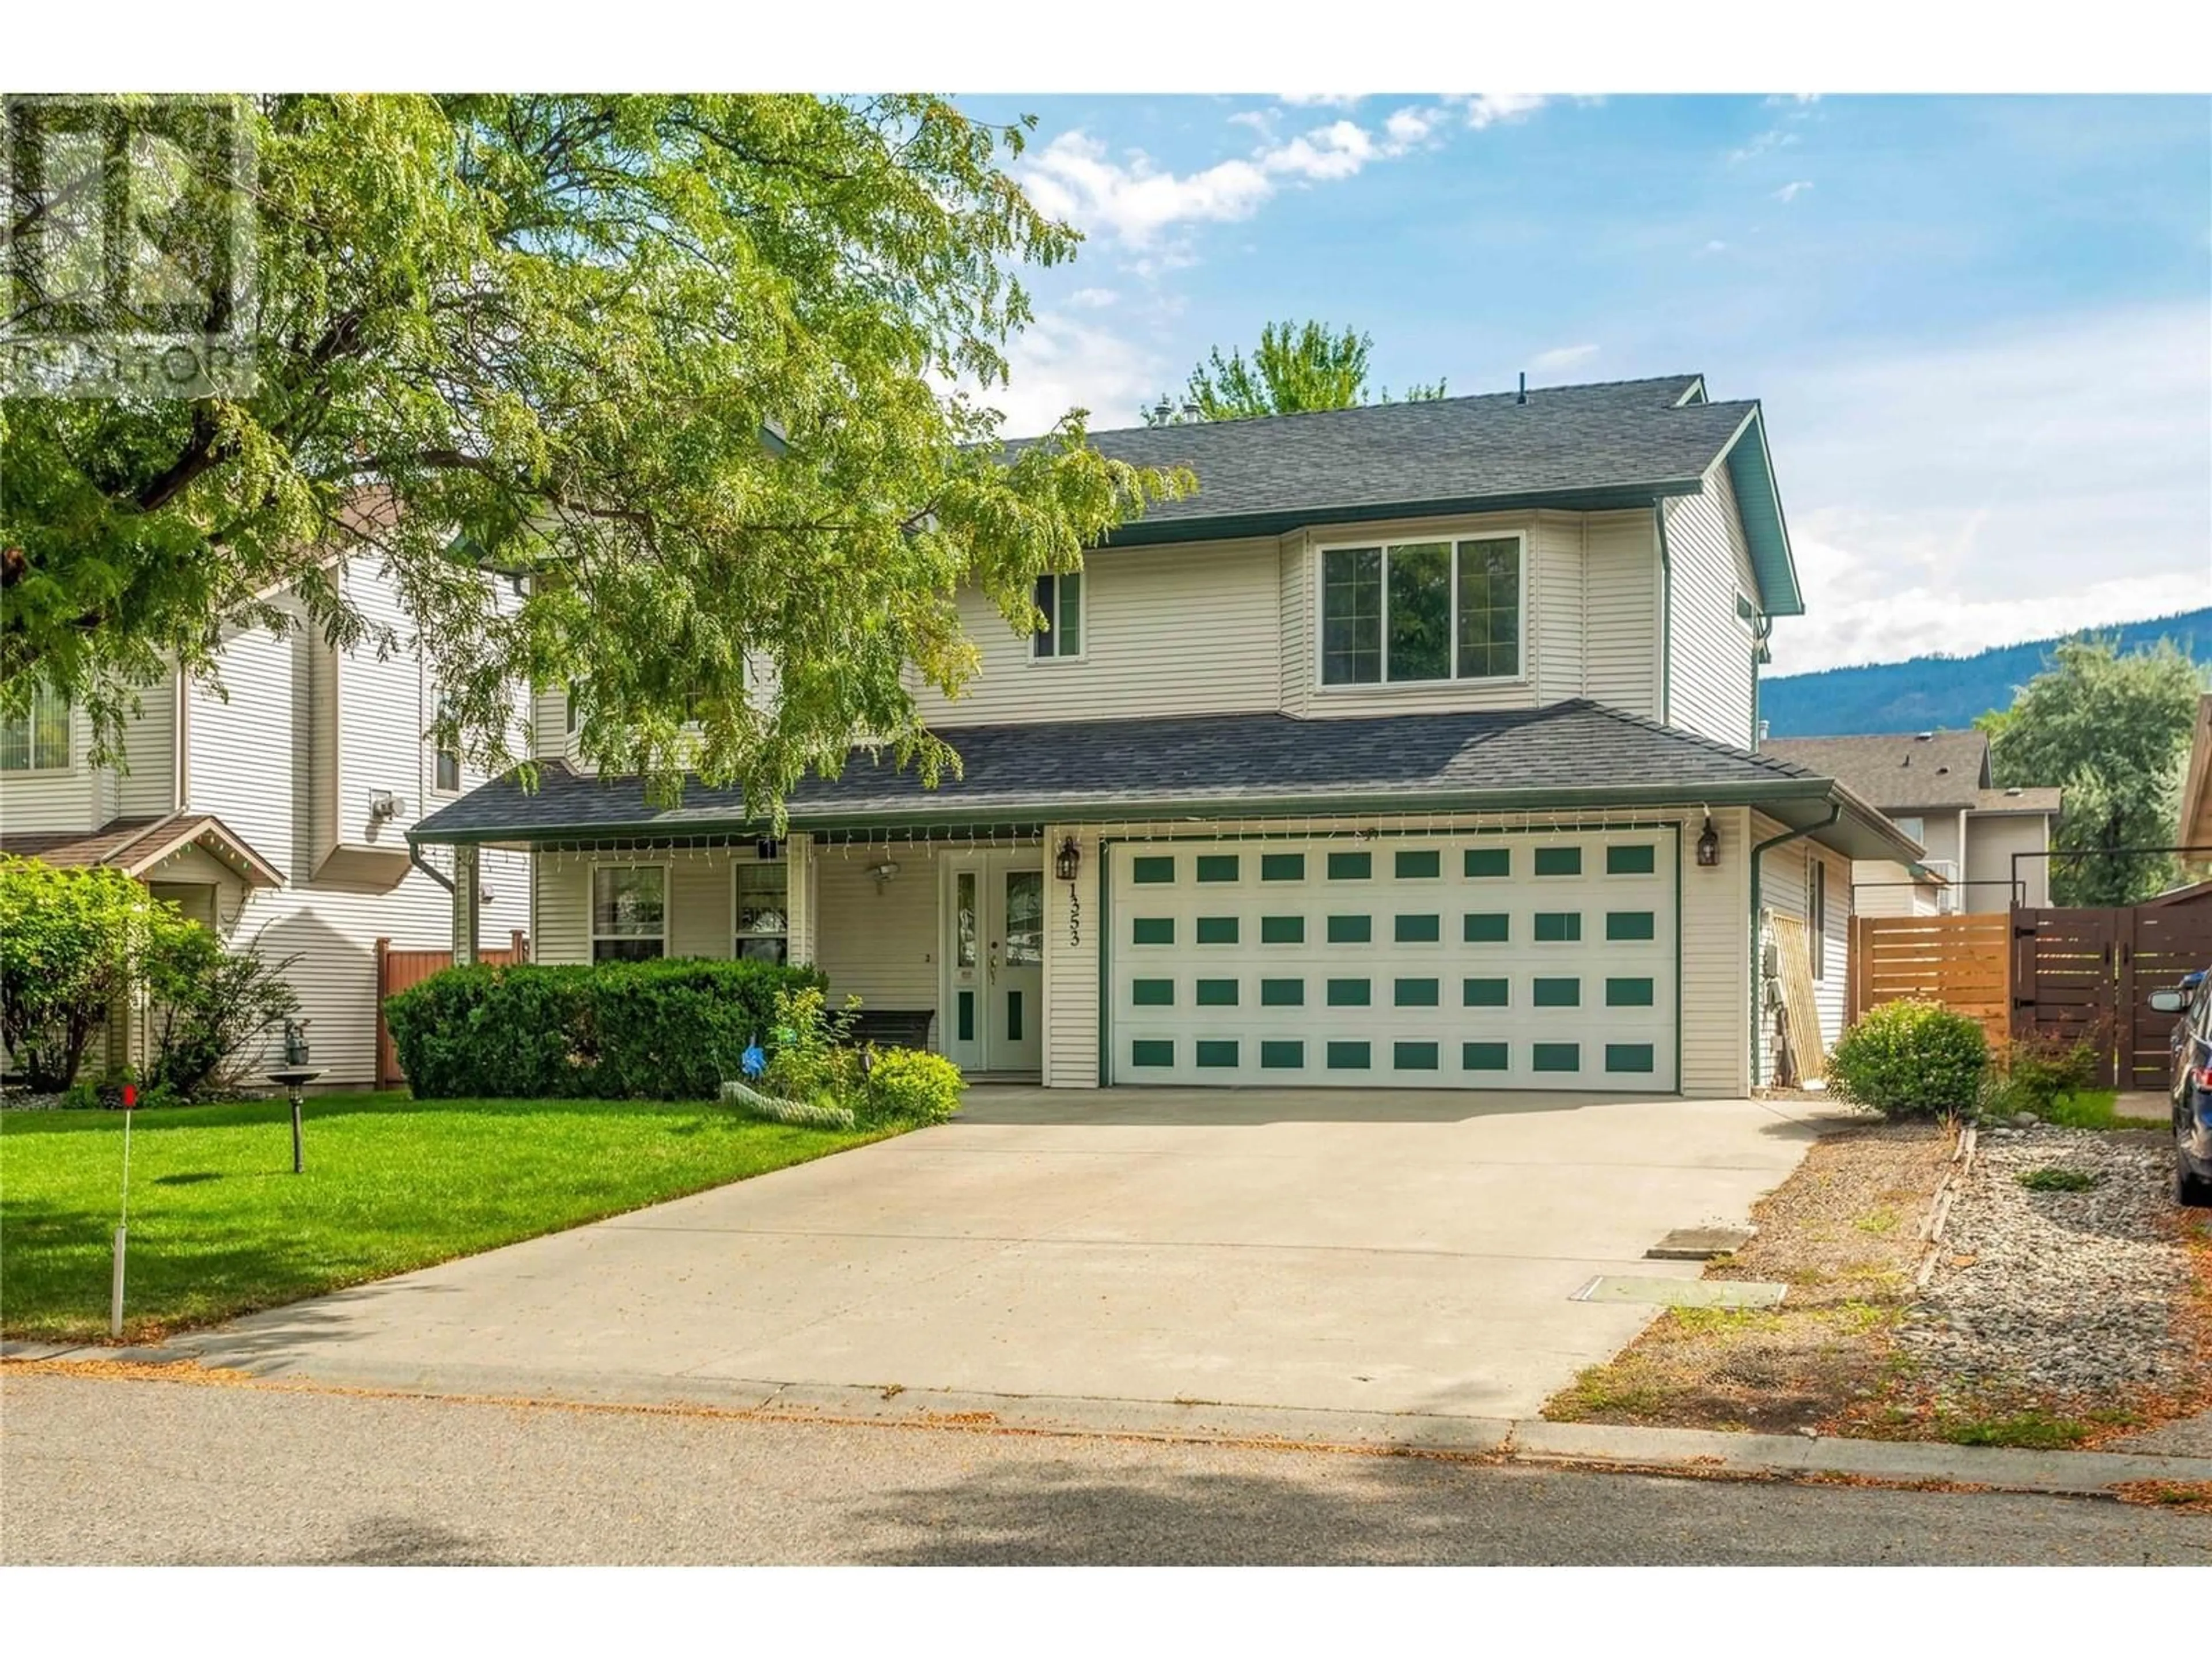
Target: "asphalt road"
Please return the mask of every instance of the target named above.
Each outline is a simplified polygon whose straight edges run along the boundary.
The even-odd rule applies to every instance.
[[[0,1377],[0,1558],[10,1564],[2212,1564],[2212,1520],[2091,1500],[1735,1483],[1479,1466],[1422,1459],[900,1427],[789,1423],[16,1373]]]

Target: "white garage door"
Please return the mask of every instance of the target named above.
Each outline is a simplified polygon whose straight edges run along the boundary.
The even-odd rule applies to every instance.
[[[1121,843],[1110,849],[1109,1048],[1113,1083],[1674,1090],[1677,1080],[1678,848],[1670,826],[1589,832]]]

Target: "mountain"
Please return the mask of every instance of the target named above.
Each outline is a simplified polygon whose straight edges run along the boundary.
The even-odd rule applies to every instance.
[[[1759,711],[1772,737],[1869,734],[1965,727],[1985,711],[2008,707],[2017,689],[2045,668],[2051,649],[2066,635],[1988,649],[1968,656],[1926,655],[1899,662],[1846,667],[1764,680],[1759,688]],[[2123,651],[2170,637],[2198,664],[2212,664],[2212,607],[2089,631],[2100,638],[2118,635]]]

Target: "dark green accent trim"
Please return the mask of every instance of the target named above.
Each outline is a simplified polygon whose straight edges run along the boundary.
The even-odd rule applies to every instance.
[[[1606,848],[1606,874],[1610,875],[1651,874],[1656,872],[1656,845],[1651,843],[1610,844]]]
[[[1139,945],[1172,945],[1175,942],[1175,922],[1173,918],[1135,917],[1133,921],[1132,944]]]
[[[1239,942],[1239,918],[1233,916],[1200,916],[1194,920],[1195,943],[1200,945],[1234,945]]]
[[[1394,943],[1439,943],[1441,937],[1441,916],[1434,914],[1401,915],[1394,917]]]
[[[1132,981],[1130,1001],[1133,1006],[1170,1006],[1174,1005],[1175,980],[1169,978],[1144,978]]]
[[[1580,912],[1537,912],[1533,918],[1533,937],[1538,942],[1578,942],[1582,936]]]
[[[1532,1069],[1537,1072],[1580,1072],[1579,1042],[1540,1042],[1533,1045]]]
[[[1305,937],[1305,918],[1302,915],[1262,916],[1261,920],[1261,944],[1303,944]]]
[[[1499,1042],[1466,1042],[1462,1046],[1462,1069],[1471,1071],[1504,1071],[1510,1069],[1510,1051],[1508,1043]]]
[[[1439,1066],[1438,1054],[1439,1045],[1433,1042],[1399,1041],[1393,1043],[1393,1070],[1437,1070]]]
[[[1656,939],[1656,912],[1643,911],[1607,911],[1606,919],[1605,937],[1608,941],[1625,942],[1652,940]]]
[[[1327,981],[1326,1000],[1328,1006],[1367,1006],[1371,1005],[1371,981],[1365,978],[1331,978]]]
[[[1651,1073],[1656,1067],[1654,1047],[1650,1044],[1620,1044],[1609,1043],[1605,1046],[1605,1070],[1609,1073]]]
[[[1510,1006],[1510,980],[1503,977],[1469,977],[1462,979],[1462,1006],[1471,1007],[1502,1007]]]
[[[967,1042],[975,1041],[975,992],[971,989],[961,989],[957,995],[957,1040]]]
[[[1263,1040],[1261,1046],[1261,1065],[1263,1069],[1303,1069],[1304,1063],[1304,1042],[1295,1040]]]
[[[1239,1000],[1239,981],[1234,978],[1224,979],[1199,979],[1194,984],[1194,1005],[1200,1006],[1237,1006]]]
[[[1023,1039],[1023,1000],[1021,991],[1010,988],[1006,993],[1006,1041],[1016,1043]]]
[[[1200,1039],[1195,1042],[1195,1065],[1200,1068],[1236,1068],[1240,1065],[1239,1043],[1237,1040]]]
[[[1768,616],[1797,616],[1805,612],[1791,547],[1768,448],[1761,408],[1757,402],[1722,455],[1733,488],[1759,594],[1759,609]]]
[[[1655,1006],[1655,981],[1650,977],[1626,976],[1606,978],[1605,1006],[1616,1007]]]
[[[1240,860],[1238,855],[1233,854],[1199,854],[1195,860],[1195,879],[1200,883],[1237,882],[1240,876]]]
[[[1700,494],[1701,477],[1628,482],[1599,488],[1319,507],[1170,520],[1139,519],[1112,530],[1098,550],[1193,542],[1278,537],[1299,529],[1413,519],[1545,509],[1588,513],[1632,510],[1659,498]]]
[[[1394,987],[1394,1006],[1403,1007],[1432,1007],[1439,1006],[1440,983],[1437,978],[1396,978]]]
[[[1394,877],[1398,879],[1439,878],[1441,872],[1441,854],[1439,849],[1397,849],[1394,855]]]
[[[1580,980],[1577,977],[1537,977],[1532,981],[1532,1004],[1538,1007],[1572,1007],[1580,1006]]]
[[[1172,884],[1176,879],[1175,860],[1172,855],[1134,856],[1132,860],[1132,884]]]
[[[1371,1047],[1368,1042],[1331,1041],[1325,1046],[1328,1069],[1371,1069]]]
[[[1304,1006],[1305,983],[1303,979],[1278,978],[1263,978],[1261,982],[1261,1006]]]
[[[1261,881],[1304,881],[1305,873],[1305,855],[1302,854],[1263,854],[1261,859]]]
[[[1534,874],[1539,877],[1579,876],[1582,872],[1582,848],[1577,847],[1540,847],[1534,849]]]
[[[1131,1044],[1131,1062],[1132,1066],[1170,1067],[1174,1065],[1174,1042],[1170,1040],[1150,1039],[1134,1039]]]
[[[1333,881],[1371,879],[1372,872],[1372,854],[1366,851],[1351,852],[1328,852],[1326,861],[1327,878]]]
[[[1463,876],[1469,878],[1510,877],[1510,848],[1467,848],[1463,854]]]
[[[1362,944],[1372,942],[1371,916],[1367,915],[1331,915],[1327,917],[1326,939],[1329,944]]]
[[[1510,941],[1510,913],[1468,913],[1463,915],[1462,943],[1504,943]]]

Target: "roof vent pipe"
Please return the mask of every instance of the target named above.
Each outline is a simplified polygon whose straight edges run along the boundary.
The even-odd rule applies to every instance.
[[[1528,403],[1526,382],[1527,378],[1525,370],[1519,374],[1519,387],[1516,404],[1524,405]]]

